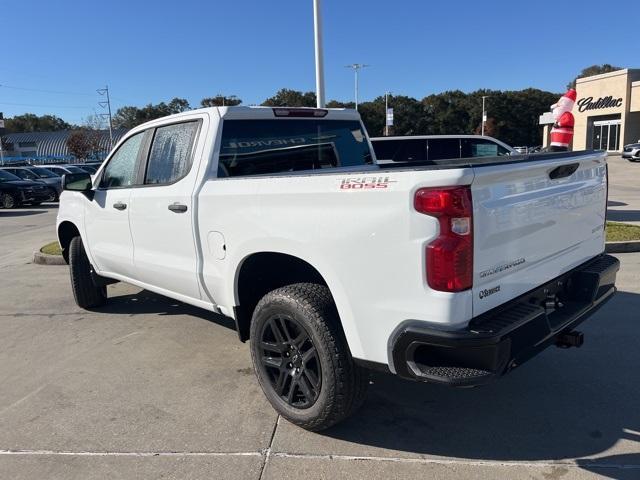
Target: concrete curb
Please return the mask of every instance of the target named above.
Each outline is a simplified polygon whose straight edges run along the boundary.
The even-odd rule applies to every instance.
[[[607,242],[605,246],[605,251],[608,253],[623,253],[640,252],[640,240],[633,241],[627,241],[611,242]]]
[[[33,255],[33,263],[41,265],[67,265],[62,255],[52,255],[46,254],[40,251],[35,251]]]

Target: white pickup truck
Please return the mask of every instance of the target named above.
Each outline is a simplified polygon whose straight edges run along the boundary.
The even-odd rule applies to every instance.
[[[82,308],[98,308],[107,300],[106,285],[119,280],[233,318],[241,341],[249,340],[254,368],[263,391],[275,409],[287,419],[307,429],[321,430],[350,415],[363,400],[368,382],[367,369],[378,368],[411,379],[460,386],[482,385],[507,373],[549,345],[580,346],[583,336],[573,329],[613,295],[619,262],[604,253],[607,170],[605,153],[585,152],[453,159],[445,162],[377,165],[366,132],[356,111],[292,108],[226,107],[196,110],[152,121],[131,130],[116,146],[95,176],[67,174],[57,221],[57,236],[70,269],[75,300]]]

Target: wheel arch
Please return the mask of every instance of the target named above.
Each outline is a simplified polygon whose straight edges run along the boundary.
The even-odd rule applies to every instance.
[[[327,286],[331,293],[331,287],[319,270],[308,261],[298,256],[280,252],[270,251],[263,251],[249,254],[237,265],[234,283],[234,292],[235,300],[234,315],[238,334],[241,341],[248,341],[252,316],[256,305],[263,296],[270,291],[294,283],[315,283]]]
[[[80,232],[78,228],[73,222],[69,221],[63,221],[58,225],[57,230],[58,241],[61,247],[63,257],[68,265],[69,261],[69,246],[72,239],[76,236],[81,236]]]

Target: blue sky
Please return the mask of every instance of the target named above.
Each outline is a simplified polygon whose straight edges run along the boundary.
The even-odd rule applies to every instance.
[[[219,93],[240,95],[245,104],[259,103],[282,87],[304,90],[315,89],[313,46],[312,0],[118,1],[28,0],[2,3],[2,65],[0,72],[0,110],[7,116],[28,112],[54,114],[76,124],[99,109],[95,89],[108,84],[112,93],[114,110],[123,105],[145,105],[183,96],[195,107],[201,98]],[[352,0],[323,0],[327,99],[353,99],[353,73],[343,66],[354,62],[371,64],[361,75],[361,100],[372,99],[387,90],[420,98],[449,89],[519,89],[532,87],[559,92],[581,69],[592,64],[607,63],[640,68],[640,42],[636,22],[640,7],[636,0],[601,2],[502,1]]]

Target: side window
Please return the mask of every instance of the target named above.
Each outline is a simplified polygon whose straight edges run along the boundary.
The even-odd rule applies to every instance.
[[[457,138],[437,138],[428,140],[428,158],[430,161],[434,161],[446,159],[455,159],[460,158],[460,140]]]
[[[100,183],[100,188],[110,188],[127,187],[132,185],[136,182],[137,168],[137,158],[145,132],[141,132],[126,140],[113,155],[106,167]]]
[[[462,157],[465,158],[479,157],[496,156],[508,155],[508,150],[494,142],[490,140],[482,139],[462,139]]]
[[[375,153],[378,160],[393,160],[400,148],[400,142],[392,140],[381,140],[372,142]]]
[[[145,184],[165,184],[174,182],[185,176],[189,172],[192,162],[192,150],[199,122],[186,122],[157,128],[151,147],[145,179]]]
[[[426,140],[416,139],[407,139],[405,140],[385,140],[373,142],[374,149],[376,153],[376,157],[380,160],[392,160],[396,162],[401,162],[426,161]]]

